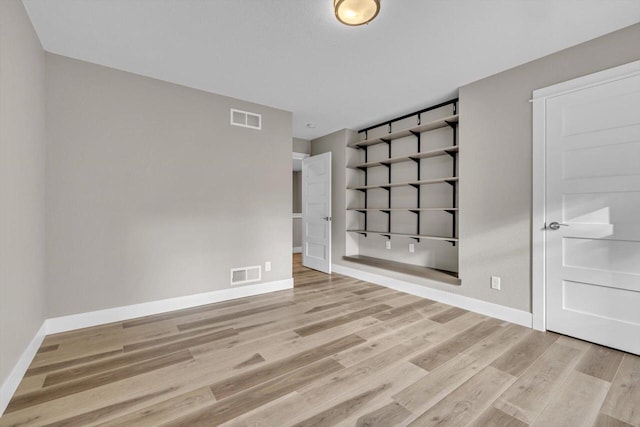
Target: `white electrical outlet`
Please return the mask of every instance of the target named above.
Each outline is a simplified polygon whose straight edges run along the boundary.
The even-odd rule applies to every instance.
[[[414,243],[410,243],[409,246],[409,251],[410,253],[414,253],[415,251],[415,245]]]
[[[271,263],[272,262],[268,261],[266,262],[265,263],[265,272],[267,272],[271,271]]]
[[[500,290],[501,288],[501,278],[496,276],[491,276],[491,288],[496,290]]]
[[[391,241],[389,240],[388,239],[385,243],[385,248],[388,250],[392,249],[391,248]]]

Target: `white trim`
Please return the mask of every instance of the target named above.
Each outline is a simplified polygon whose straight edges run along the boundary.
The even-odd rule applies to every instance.
[[[547,99],[563,95],[572,92],[609,83],[618,80],[640,74],[640,60],[550,86],[533,91],[533,116],[532,121],[533,129],[532,140],[533,144],[532,183],[532,314],[532,324],[534,329],[546,331],[546,268],[545,263],[546,183],[546,105]]]
[[[534,101],[539,98],[546,98],[558,96],[578,90],[601,85],[637,74],[640,74],[640,60],[601,71],[539,89],[533,91],[533,95],[532,100]]]
[[[538,98],[533,101],[533,141],[532,154],[533,158],[532,169],[532,216],[531,227],[532,245],[531,262],[532,270],[531,274],[532,292],[532,325],[535,330],[546,331],[545,284],[545,276],[546,272],[545,261],[546,235],[544,231],[546,224],[546,191],[545,187],[546,177],[546,99]]]
[[[298,247],[293,247],[293,253],[302,253],[302,247],[300,246],[296,246]]]
[[[532,317],[531,313],[495,304],[460,295],[447,292],[408,282],[403,281],[341,265],[333,264],[333,272],[383,286],[403,292],[458,307],[492,317],[528,327],[532,327]]]
[[[310,155],[306,153],[296,152],[292,152],[292,159],[298,160],[302,160],[306,158],[310,157]]]
[[[48,334],[57,333],[135,318],[178,310],[208,304],[284,290],[293,288],[293,278],[283,280],[233,288],[192,295],[144,303],[95,311],[49,319],[46,321]]]
[[[47,323],[45,320],[40,328],[27,346],[7,377],[0,387],[0,416],[3,414],[12,397],[17,389],[26,372],[42,343],[47,333]]]
[[[292,216],[293,219],[302,219],[302,213],[293,213]]]

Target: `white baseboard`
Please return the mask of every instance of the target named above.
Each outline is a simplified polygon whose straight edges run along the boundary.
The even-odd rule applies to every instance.
[[[63,332],[151,315],[203,305],[256,295],[293,288],[293,278],[283,280],[238,287],[198,294],[138,304],[107,309],[47,319],[47,333],[50,334]]]
[[[532,314],[527,312],[480,300],[400,280],[373,273],[368,272],[336,264],[332,264],[332,270],[333,272],[369,282],[410,294],[429,299],[475,312],[485,315],[531,328],[532,326]]]
[[[302,247],[300,246],[298,247],[293,247],[293,253],[302,253]]]
[[[12,397],[19,385],[46,335],[46,321],[44,321],[42,325],[25,349],[12,370],[0,387],[0,416],[3,414]]]

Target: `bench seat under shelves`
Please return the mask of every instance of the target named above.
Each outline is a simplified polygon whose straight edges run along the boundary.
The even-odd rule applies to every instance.
[[[460,286],[461,281],[458,277],[457,273],[415,265],[360,255],[353,255],[351,256],[343,256],[343,259],[347,261],[379,268],[404,274],[420,277],[437,281],[452,285]]]

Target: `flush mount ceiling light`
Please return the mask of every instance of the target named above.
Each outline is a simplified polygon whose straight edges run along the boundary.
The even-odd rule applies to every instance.
[[[334,10],[336,18],[342,23],[349,26],[357,26],[366,24],[373,20],[378,15],[380,8],[380,0],[334,0]]]

